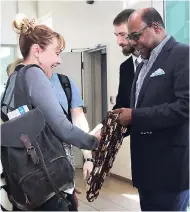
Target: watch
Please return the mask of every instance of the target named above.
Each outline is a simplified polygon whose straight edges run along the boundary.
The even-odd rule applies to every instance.
[[[85,158],[84,160],[85,162],[89,161],[93,163],[94,161],[94,159],[92,158]]]

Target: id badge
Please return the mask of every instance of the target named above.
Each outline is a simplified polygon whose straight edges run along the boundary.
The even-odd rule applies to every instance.
[[[28,105],[23,105],[25,106],[21,106],[15,110],[8,113],[7,114],[7,115],[9,119],[10,120],[24,114],[25,113],[29,111],[28,107],[26,106]]]

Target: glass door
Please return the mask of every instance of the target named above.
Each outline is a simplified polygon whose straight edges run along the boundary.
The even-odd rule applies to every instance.
[[[166,0],[164,1],[165,13],[165,17],[166,29],[169,34],[173,36],[178,41],[187,44],[189,44],[189,26],[190,22],[189,15],[189,1],[187,0],[175,0],[177,1],[170,0]]]
[[[8,79],[7,70],[8,65],[14,61],[16,57],[16,45],[1,45],[0,48],[0,58],[1,62],[0,71],[0,77],[1,81],[0,86],[0,95],[2,94],[6,85],[7,79]]]

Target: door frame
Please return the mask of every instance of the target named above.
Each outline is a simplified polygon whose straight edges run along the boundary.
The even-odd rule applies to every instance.
[[[97,47],[83,51],[82,58],[83,63],[82,70],[82,80],[84,83],[82,84],[83,96],[82,95],[84,102],[85,106],[85,108],[87,104],[87,108],[86,113],[89,124],[89,126],[91,130],[98,124],[102,121],[102,106],[101,108],[102,102],[102,91],[101,86],[103,85],[98,82],[98,77],[100,78],[100,82],[101,82],[101,67],[102,69],[101,62],[101,55],[105,53],[107,58],[107,46],[105,45],[98,45]],[[107,79],[107,69],[106,71],[106,81]],[[88,88],[88,90],[85,90],[86,85]],[[106,93],[108,93],[107,90],[107,85],[106,88]],[[96,64],[96,61],[98,61],[98,64]],[[98,98],[98,104],[96,101]],[[108,109],[107,105],[106,103],[106,108]],[[106,70],[107,68],[107,63],[106,65]],[[98,95],[101,93],[101,96]],[[107,102],[107,97],[106,100]]]

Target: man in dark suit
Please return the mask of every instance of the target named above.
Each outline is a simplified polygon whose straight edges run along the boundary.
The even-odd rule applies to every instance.
[[[115,112],[120,114],[119,120],[122,125],[130,126],[131,142],[131,151],[132,177],[134,186],[138,188],[140,199],[141,209],[147,211],[182,211],[186,210],[189,199],[189,46],[176,42],[173,37],[167,35],[163,21],[159,13],[153,8],[147,8],[135,12],[129,17],[128,24],[129,35],[128,38],[130,42],[140,53],[142,58],[144,58],[143,62],[138,66],[132,87],[131,98],[131,108],[127,108],[117,109]]]
[[[129,107],[130,105],[130,96],[132,84],[136,67],[135,61],[138,62],[136,58],[140,55],[139,54],[130,44],[128,40],[126,40],[127,35],[128,37],[128,32],[127,23],[129,16],[136,10],[132,9],[125,9],[117,15],[113,22],[114,28],[114,32],[117,37],[117,43],[122,49],[123,54],[126,56],[130,56],[127,60],[122,63],[120,67],[120,79],[118,93],[116,100],[116,103],[113,109],[124,107]]]

